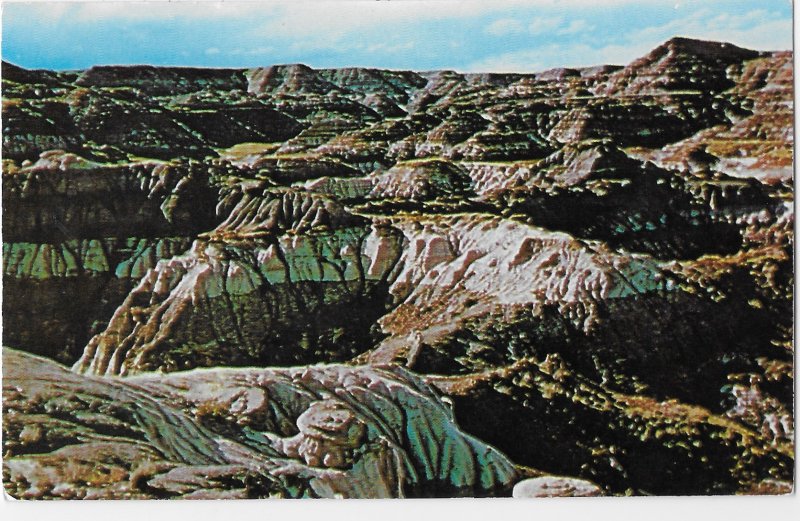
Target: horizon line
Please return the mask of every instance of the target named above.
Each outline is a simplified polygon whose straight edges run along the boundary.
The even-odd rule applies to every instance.
[[[629,64],[676,40],[682,40],[703,43],[711,43],[733,47],[762,54],[771,54],[785,52],[793,53],[793,49],[782,49],[758,50],[737,45],[729,41],[694,38],[679,35],[675,35],[665,40],[651,49],[648,53],[634,58],[626,63],[597,63],[581,66],[557,66],[523,72],[499,72],[490,70],[472,71],[465,71],[454,68],[444,68],[422,69],[386,67],[363,65],[350,65],[317,67],[303,62],[268,63],[263,65],[239,66],[212,66],[177,64],[158,64],[142,62],[134,63],[96,63],[84,68],[66,68],[62,69],[31,67],[23,66],[6,59],[0,53],[0,60],[3,64],[7,64],[28,71],[44,71],[60,73],[78,73],[87,71],[91,69],[105,67],[128,68],[147,67],[159,69],[183,69],[229,71],[241,71],[272,67],[280,67],[303,66],[313,70],[326,70],[359,69],[399,72],[431,73],[440,72],[451,72],[464,75],[494,74],[499,75],[528,75],[560,70],[574,70],[579,71],[599,67],[624,67]]]

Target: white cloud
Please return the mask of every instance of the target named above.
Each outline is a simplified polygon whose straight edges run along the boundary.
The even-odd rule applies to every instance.
[[[205,54],[211,56],[220,54],[220,49],[216,47],[210,47],[212,48],[208,48],[205,50]]]
[[[26,15],[45,21],[62,21],[66,20],[79,23],[87,23],[109,21],[137,21],[164,20],[180,18],[189,19],[206,19],[243,18],[256,15],[267,15],[274,10],[274,6],[259,2],[182,1],[160,2],[124,1],[63,2],[35,1],[25,2]],[[8,2],[9,6],[17,3],[22,6],[23,2]]]
[[[643,43],[636,45],[627,44],[623,45],[614,44],[601,47],[594,47],[584,44],[565,45],[561,44],[549,44],[533,50],[504,53],[483,59],[470,64],[465,68],[464,72],[518,72],[525,73],[540,72],[547,69],[557,67],[582,67],[607,64],[626,64],[636,58],[650,51],[654,46]]]
[[[519,33],[523,31],[523,27],[521,22],[515,19],[506,18],[496,20],[487,26],[484,32],[489,35],[494,36],[505,36],[511,34]]]
[[[780,50],[792,48],[792,20],[781,17],[777,14],[760,9],[751,11],[745,14],[735,16],[707,9],[703,9],[683,18],[677,19],[661,25],[644,28],[629,35],[628,42],[645,41],[657,44],[674,36],[682,36],[694,38],[729,42],[733,44],[758,50]]]
[[[275,12],[259,27],[248,32],[252,38],[283,38],[292,52],[297,53],[331,49],[341,52],[354,49],[364,40],[364,31],[380,31],[382,27],[391,27],[393,33],[406,34],[408,42],[419,37],[413,26],[422,21],[479,18],[487,14],[504,11],[516,5],[530,5],[522,0],[501,0],[496,2],[456,1],[444,0],[430,1],[396,0],[391,2],[357,1],[315,2],[300,2],[289,4],[277,4]]]
[[[588,31],[594,28],[583,19],[576,19],[578,20],[573,20],[564,28],[559,30],[558,33],[560,35],[570,35]]]
[[[542,56],[538,51],[524,51],[503,53],[498,55],[485,58],[471,63],[460,72],[488,72],[503,73],[526,72],[535,72],[543,70],[545,67],[541,60]]]
[[[539,17],[534,19],[530,24],[528,28],[529,32],[534,35],[549,33],[555,31],[558,27],[562,25],[564,21],[563,17],[559,16],[557,17]]]
[[[558,35],[570,35],[593,30],[594,26],[590,25],[585,19],[573,19],[568,22],[563,16],[556,16],[554,17],[546,17],[536,18],[529,24],[528,29],[532,35],[557,34]]]
[[[367,46],[365,51],[372,53],[377,53],[392,54],[411,50],[415,46],[414,42],[402,42],[393,44],[385,43],[380,43]]]
[[[422,56],[447,63],[448,53],[461,63],[471,60],[468,70],[529,71],[558,66],[576,66],[606,63],[627,63],[675,35],[726,41],[759,50],[792,48],[792,21],[782,13],[757,0],[753,0],[750,12],[724,8],[727,0],[506,0],[487,1],[465,0],[397,0],[379,2],[365,1],[237,2],[204,1],[200,2],[174,1],[170,3],[157,2],[27,3],[4,2],[4,26],[33,21],[49,30],[58,31],[61,25],[86,24],[87,33],[102,23],[107,27],[125,27],[125,21],[186,20],[187,27],[215,27],[214,21],[224,20],[238,29],[230,38],[199,43],[193,52],[215,53],[214,48],[224,55],[280,55],[284,59],[303,59],[304,54],[322,50],[344,55],[353,52],[370,53],[379,65],[381,56],[406,54],[417,61]],[[600,34],[591,15],[600,9],[645,3],[675,8],[675,18],[668,22],[631,29],[631,22],[621,20],[618,34]],[[520,48],[519,43],[494,40],[485,35],[499,37],[527,32],[532,36],[530,45],[546,42],[535,48]],[[570,41],[561,45],[548,45],[548,36],[569,36],[591,33],[592,46]],[[480,27],[463,42],[456,27]],[[422,24],[431,21],[447,22],[435,26],[434,33]],[[486,44],[476,53],[474,49],[475,43]],[[491,45],[503,45],[494,51],[489,50]],[[624,7],[616,13],[629,12]],[[446,27],[455,28],[450,35]]]
[[[519,0],[502,0],[498,2],[456,2],[443,0],[433,1],[395,1],[390,2],[356,1],[322,2],[300,2],[289,4],[276,4],[277,8],[273,16],[262,28],[265,34],[292,37],[306,36],[330,40],[341,39],[345,34],[353,33],[366,28],[380,27],[386,24],[409,24],[424,21],[447,19],[460,19],[480,16],[494,12],[501,12],[511,6],[525,4]]]
[[[271,54],[275,53],[276,49],[272,46],[261,46],[263,47],[250,48],[248,49],[236,48],[227,53],[233,56],[258,56]]]
[[[774,13],[763,10],[755,10],[740,16],[722,15],[710,10],[701,10],[689,16],[657,26],[646,27],[630,33],[619,41],[596,47],[581,43],[569,44],[549,44],[530,50],[503,53],[470,63],[463,71],[468,72],[535,72],[554,67],[581,67],[605,64],[625,65],[649,52],[658,45],[675,36],[730,42],[737,45],[758,50],[780,50],[792,48],[792,20],[779,17]]]
[[[378,2],[371,0],[311,0],[295,1],[283,0],[264,2],[253,0],[237,1],[201,0],[183,0],[157,1],[123,0],[82,2],[78,1],[18,0],[5,0],[5,4],[25,4],[26,13],[44,20],[66,19],[82,22],[94,22],[110,20],[159,20],[179,18],[216,20],[221,19],[263,17],[278,15],[288,23],[303,18],[314,23],[320,18],[333,17],[327,21],[327,25],[346,24],[351,21],[355,27],[364,21],[417,21],[425,19],[454,19],[506,12],[516,7],[528,8],[547,7],[564,9],[565,2],[558,0],[397,0]],[[623,5],[647,0],[569,0],[568,7],[580,7],[584,6],[607,7]],[[654,3],[668,3],[673,0],[649,0]]]

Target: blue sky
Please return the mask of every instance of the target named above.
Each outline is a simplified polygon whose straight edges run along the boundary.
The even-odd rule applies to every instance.
[[[726,41],[762,51],[792,48],[792,0],[503,0],[487,1],[415,0],[364,1],[212,2],[3,2],[2,58],[28,68],[76,69],[98,64],[140,64],[224,67],[246,67],[285,63],[305,63],[313,67],[366,66],[397,69],[454,69],[460,71],[536,71],[558,66],[583,66],[607,63],[626,64],[674,35]]]

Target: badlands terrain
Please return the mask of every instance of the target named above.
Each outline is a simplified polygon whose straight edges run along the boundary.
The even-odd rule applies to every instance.
[[[791,52],[756,52],[727,44],[675,38],[629,64],[522,74],[473,74],[280,65],[247,70],[99,66],[81,71],[28,70],[3,62],[3,478],[6,491],[16,498],[191,498],[758,494],[791,492],[794,468],[793,363],[793,69]]]

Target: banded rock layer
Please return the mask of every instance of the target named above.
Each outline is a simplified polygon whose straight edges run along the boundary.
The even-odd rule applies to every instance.
[[[457,429],[450,412],[420,378],[398,368],[332,366],[286,369],[219,369],[132,378],[123,381],[79,376],[50,361],[7,348],[4,352],[3,404],[6,439],[4,471],[7,490],[16,498],[104,499],[310,497],[402,497],[505,494],[517,476],[512,464],[499,452]]]
[[[630,64],[518,74],[392,71],[357,68],[316,70],[301,64],[241,70],[98,66],[85,71],[31,71],[3,64],[4,343],[73,366],[73,372],[10,350],[10,367],[32,367],[37,393],[57,395],[56,373],[71,396],[87,385],[98,398],[71,400],[66,420],[57,400],[40,412],[25,392],[8,387],[3,400],[28,412],[7,424],[5,482],[13,494],[29,497],[337,496],[509,494],[515,479],[606,494],[774,493],[791,486],[793,464],[793,76],[791,52],[753,52],[728,44],[674,38]],[[146,438],[151,420],[104,409],[109,393],[122,393],[133,410],[145,394],[204,442],[195,447],[178,436],[169,448]],[[124,462],[103,460],[111,451],[69,437],[69,447],[42,445],[43,433],[95,430],[107,437],[134,430],[141,442],[109,441]],[[425,442],[406,443],[396,426],[417,409],[436,411]],[[86,464],[101,464],[114,479],[91,475]],[[388,408],[361,410],[390,396]],[[264,369],[317,363],[304,369]]]

